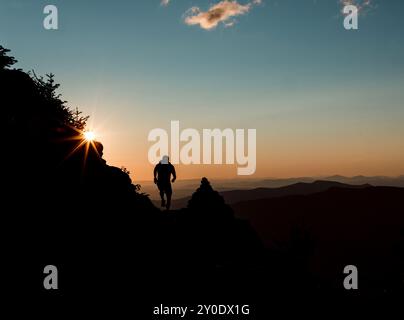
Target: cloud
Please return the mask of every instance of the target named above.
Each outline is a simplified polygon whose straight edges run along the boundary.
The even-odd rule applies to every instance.
[[[253,5],[257,5],[262,3],[262,0],[253,0],[251,3],[241,4],[236,1],[225,0],[213,5],[206,11],[201,11],[199,7],[193,7],[188,10],[185,14],[184,22],[188,25],[199,25],[202,29],[209,30],[216,28],[220,23],[223,23],[225,27],[232,27],[235,23],[234,17],[245,14],[249,12]]]
[[[357,7],[359,13],[362,13],[370,9],[374,8],[373,1],[374,0],[339,0],[343,10],[344,7],[349,5],[353,5]]]
[[[170,0],[161,0],[161,5],[164,6],[168,6],[170,2]]]

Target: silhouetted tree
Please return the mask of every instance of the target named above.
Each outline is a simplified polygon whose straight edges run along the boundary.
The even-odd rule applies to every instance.
[[[57,93],[57,91],[61,84],[56,83],[54,77],[54,73],[46,74],[46,77],[38,76],[32,71],[32,77],[39,93],[51,108],[56,113],[56,117],[64,124],[71,126],[79,130],[84,130],[89,116],[82,116],[82,112],[77,109],[73,110],[67,106],[67,101],[61,100],[61,94]]]
[[[89,116],[85,116],[81,115],[84,114],[76,107],[75,111],[73,113],[72,125],[80,130],[84,130],[88,119],[89,119]]]
[[[0,69],[5,69],[10,67],[16,63],[17,63],[17,61],[14,57],[10,56],[7,55],[8,52],[10,52],[10,50],[5,48],[4,47],[0,45]]]

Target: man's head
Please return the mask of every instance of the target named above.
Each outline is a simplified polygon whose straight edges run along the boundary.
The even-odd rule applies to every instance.
[[[159,162],[162,164],[168,164],[169,162],[169,156],[165,155],[161,158],[163,159]]]

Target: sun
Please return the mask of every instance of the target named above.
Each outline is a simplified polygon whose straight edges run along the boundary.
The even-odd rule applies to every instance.
[[[94,132],[92,131],[87,131],[83,133],[85,140],[89,142],[94,141],[96,138],[96,136]]]
[[[66,155],[65,160],[67,159],[80,150],[84,151],[84,158],[83,160],[85,165],[88,156],[90,152],[95,152],[102,159],[102,144],[96,140],[102,138],[103,135],[99,135],[100,131],[96,128],[96,130],[93,130],[94,127],[90,127],[86,129],[81,129],[71,126],[70,128],[76,132],[76,134],[62,140],[70,140],[78,142],[73,146],[71,151]]]

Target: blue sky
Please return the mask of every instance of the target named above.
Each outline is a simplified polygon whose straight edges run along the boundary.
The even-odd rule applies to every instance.
[[[253,4],[247,13],[233,17],[234,25],[228,28],[222,24],[211,30],[206,30],[197,25],[187,25],[184,21],[187,10],[197,5],[202,13],[221,1],[173,0],[166,6],[161,6],[159,0],[132,1],[77,0],[57,1],[2,0],[0,4],[0,43],[11,50],[20,62],[17,66],[27,70],[33,69],[39,74],[53,72],[62,86],[61,91],[70,104],[91,115],[95,126],[101,125],[107,160],[116,165],[125,165],[138,174],[139,179],[147,179],[150,166],[147,162],[148,132],[157,127],[169,128],[170,120],[179,120],[184,127],[207,128],[256,128],[258,133],[258,157],[257,176],[277,176],[339,174],[404,174],[404,125],[404,92],[404,20],[402,16],[404,2],[397,0],[373,0],[370,7],[359,14],[359,30],[349,31],[343,29],[340,0],[263,0],[263,4]],[[42,27],[43,9],[46,4],[55,4],[59,11],[59,31],[49,31]],[[180,167],[185,177],[197,177],[206,171],[217,177],[231,177],[232,170],[195,166],[191,168]],[[242,6],[249,2],[239,0]]]

